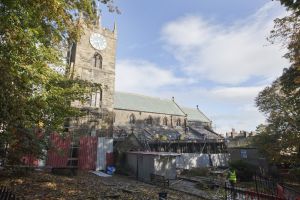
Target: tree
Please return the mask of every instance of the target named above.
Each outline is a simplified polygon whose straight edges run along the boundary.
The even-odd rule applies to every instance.
[[[271,134],[266,125],[260,124],[257,128],[256,133],[257,131],[257,135],[254,136],[252,141],[261,153],[268,158],[269,163],[275,163],[279,161],[280,159],[280,154],[278,153],[281,150],[279,145],[278,144],[280,134]]]
[[[272,85],[267,87],[260,93],[256,99],[256,104],[260,111],[265,113],[267,118],[267,124],[264,128],[260,128],[254,141],[261,151],[266,154],[270,161],[277,162],[299,163],[300,159],[300,78],[300,9],[299,11],[300,5],[298,1],[290,0],[278,0],[290,11],[289,15],[279,19],[280,18],[274,20],[275,24],[274,28],[271,32],[269,39],[272,43],[279,42],[287,48],[288,52],[283,56],[290,60],[290,67],[286,68],[283,73],[278,79],[274,81]]]
[[[256,103],[260,111],[264,112],[267,117],[267,125],[263,126],[259,126],[257,130],[258,134],[253,141],[258,147],[267,157],[272,162],[278,163],[282,162],[291,163],[296,163],[300,161],[300,94],[299,85],[295,84],[294,81],[295,77],[298,76],[300,71],[293,67],[285,70],[282,76],[275,81],[272,85],[266,88],[260,93],[256,99]]]
[[[0,0],[0,69],[1,73],[0,80],[0,146],[2,159],[8,155],[17,155],[15,159],[9,161],[19,161],[21,157],[29,153],[36,155],[42,155],[42,148],[32,148],[40,146],[44,148],[43,138],[51,131],[61,131],[66,118],[72,116],[79,116],[83,114],[80,110],[71,106],[70,102],[77,100],[86,101],[85,94],[90,92],[95,87],[100,86],[83,81],[77,80],[71,80],[63,74],[59,73],[57,69],[65,69],[64,53],[71,43],[78,40],[81,33],[82,25],[78,19],[80,13],[84,13],[83,17],[84,23],[90,24],[97,18],[96,14],[98,9],[97,4],[99,2],[107,4],[111,10],[113,7],[110,0],[101,0],[97,1],[89,0],[49,0],[45,1],[33,0]],[[36,134],[36,132],[43,132],[43,134]]]
[[[294,12],[298,15],[300,14],[300,9],[299,11],[300,6],[300,2],[297,0],[277,0],[283,5],[289,10],[290,10]]]

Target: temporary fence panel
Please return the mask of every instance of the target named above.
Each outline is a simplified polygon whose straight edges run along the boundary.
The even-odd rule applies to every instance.
[[[70,138],[64,138],[59,135],[54,133],[50,135],[50,140],[51,146],[50,150],[48,150],[46,162],[46,166],[53,167],[66,167],[67,165],[69,155],[69,150],[71,142]]]
[[[115,164],[114,163],[114,157],[112,152],[110,153],[106,153],[106,164],[107,166]]]
[[[107,153],[113,153],[113,139],[112,139],[101,137],[98,138],[97,151],[96,168],[96,170],[105,170],[107,165]]]
[[[225,153],[220,153],[218,154],[210,154],[211,162],[212,166],[214,167],[218,167],[222,166],[223,167],[227,167],[228,165],[229,158],[229,154]]]
[[[96,168],[97,147],[97,143],[98,141],[97,137],[93,136],[83,136],[85,137],[81,137],[79,141],[79,149],[78,164],[78,168],[82,170],[95,170]]]
[[[21,159],[23,164],[26,165],[32,166],[34,167],[38,167],[39,165],[39,160],[35,157],[31,155],[27,156],[22,157],[22,159]]]

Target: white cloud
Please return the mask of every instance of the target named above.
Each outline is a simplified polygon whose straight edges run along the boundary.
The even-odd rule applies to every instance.
[[[175,46],[184,47],[189,50],[200,45],[203,45],[206,41],[207,40],[211,39],[211,33],[213,33],[217,27],[215,28],[208,23],[207,21],[200,19],[200,17],[193,16],[189,16],[187,17],[181,18],[173,22],[168,23],[163,29],[163,38],[169,43]],[[179,25],[185,25],[183,26],[179,28]]]
[[[163,87],[170,85],[177,85],[184,82],[183,78],[176,77],[171,70],[164,69],[157,66],[153,63],[142,60],[122,60],[117,62],[116,69],[117,78],[116,79],[116,86],[117,90],[124,91],[136,92],[141,93],[151,94]]]
[[[234,103],[236,102],[240,104],[246,103],[253,102],[254,98],[265,86],[250,86],[248,87],[228,87],[216,88],[212,90],[211,90],[209,95],[213,97],[214,98],[219,99],[222,101],[226,100],[229,103]]]
[[[215,127],[217,131],[224,134],[234,128],[237,130],[255,131],[256,127],[260,124],[265,122],[265,118],[262,113],[261,114],[253,104],[248,104],[250,105],[246,105],[242,106],[236,108],[238,109],[232,109],[233,113],[228,113],[227,115],[217,114],[213,116],[214,121],[217,122]]]
[[[199,16],[185,16],[169,23],[164,26],[162,30],[162,38],[170,52],[181,62],[183,71],[190,76],[198,75],[199,78],[204,80],[206,79],[223,84],[233,84],[237,85],[241,83],[249,80],[254,76],[267,79],[276,77],[282,72],[282,68],[287,66],[287,61],[282,58],[283,52],[278,46],[269,45],[266,39],[273,26],[273,19],[284,13],[283,9],[278,8],[274,2],[268,3],[254,14],[246,19],[236,22],[231,25],[225,25],[204,19]]]

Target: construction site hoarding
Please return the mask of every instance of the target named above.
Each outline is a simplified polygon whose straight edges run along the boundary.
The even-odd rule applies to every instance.
[[[96,168],[97,149],[97,145],[98,139],[96,136],[84,136],[80,138],[79,143],[79,149],[78,164],[78,168],[82,170],[95,170]]]
[[[46,166],[53,167],[66,167],[68,162],[70,145],[71,145],[71,139],[68,137],[65,138],[56,133],[50,135],[50,148],[47,153],[47,155]]]
[[[113,165],[114,161],[113,152],[113,139],[93,136],[83,136],[79,138],[79,142],[76,146],[74,142],[73,143],[69,137],[63,137],[58,134],[50,134],[50,141],[51,147],[47,153],[46,166],[53,168],[72,167],[77,168],[81,170],[105,170],[108,165]],[[36,164],[32,159],[26,158],[26,162],[29,163]]]
[[[35,156],[29,155],[30,156],[26,156],[22,157],[21,162],[22,160],[22,164],[34,167],[38,167],[39,165],[39,161]]]

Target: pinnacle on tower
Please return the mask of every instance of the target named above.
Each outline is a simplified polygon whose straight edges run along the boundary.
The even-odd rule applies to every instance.
[[[117,25],[115,20],[114,25],[113,31],[115,38],[117,38]]]
[[[101,13],[100,9],[99,4],[98,2],[94,0],[92,4],[93,4],[93,12],[96,16],[95,22],[94,23],[97,27],[101,28]]]
[[[100,29],[102,26],[101,20],[102,16],[100,10],[99,12],[97,12],[96,24]]]

